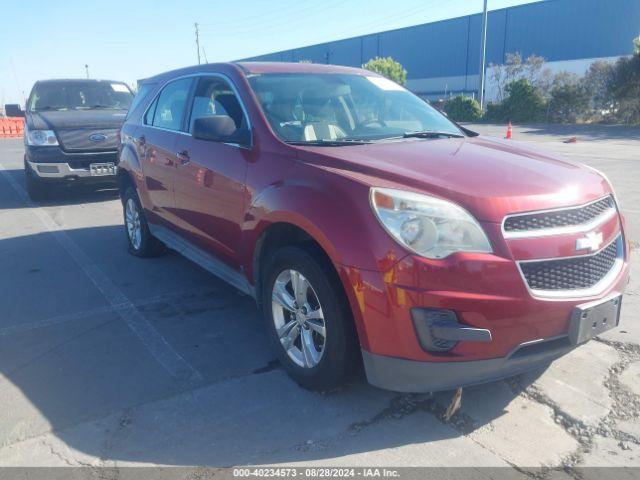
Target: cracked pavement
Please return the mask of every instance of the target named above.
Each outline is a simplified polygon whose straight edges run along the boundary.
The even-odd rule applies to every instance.
[[[640,466],[640,320],[640,259],[632,257],[632,279],[623,301],[621,325],[553,363],[549,368],[490,384],[463,389],[461,409],[446,423],[441,418],[454,392],[410,395],[377,390],[360,378],[338,391],[315,393],[302,390],[287,377],[268,348],[260,318],[252,301],[174,253],[150,261],[127,255],[119,202],[112,192],[61,192],[56,199],[32,206],[13,187],[23,185],[21,140],[0,140],[0,260],[3,267],[0,292],[0,466],[63,466],[116,467],[132,465],[219,466],[249,465],[416,466],[514,467],[523,477],[550,478],[546,467],[566,466],[565,476],[580,478],[580,466]],[[640,129],[589,126],[533,127],[514,127],[514,139],[530,142],[601,169],[611,179],[627,221],[627,234],[637,249],[640,244],[640,191],[636,188],[640,170],[635,154],[640,146]],[[503,135],[503,126],[472,126],[486,134]],[[171,365],[188,365],[190,378],[175,374]],[[132,308],[141,324],[127,321]],[[103,276],[92,282],[87,274],[98,271]],[[113,304],[119,293],[130,303]],[[577,136],[576,144],[561,143],[570,136]],[[64,232],[62,244],[52,232]],[[101,289],[106,283],[111,290],[106,296]]]

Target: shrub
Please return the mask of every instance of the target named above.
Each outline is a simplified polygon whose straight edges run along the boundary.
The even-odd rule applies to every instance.
[[[502,107],[502,103],[495,103],[491,102],[486,104],[486,107],[483,119],[487,121],[494,122],[500,122],[504,121],[504,115]]]
[[[592,63],[583,78],[582,82],[589,98],[589,107],[592,111],[592,115],[599,117],[605,112],[609,112],[613,109],[614,99],[611,90],[611,86],[614,74],[614,64],[606,61],[598,60]]]
[[[378,73],[395,82],[401,85],[406,84],[407,72],[400,63],[389,57],[376,57],[366,62],[362,67],[365,69]]]
[[[615,64],[611,87],[612,94],[614,98],[617,110],[616,115],[619,121],[631,124],[640,124],[640,53],[638,53],[628,58],[620,58]]]
[[[587,113],[589,105],[589,96],[584,85],[576,74],[561,73],[556,76],[551,92],[551,96],[548,108],[548,119],[554,122],[567,123],[575,123],[577,120],[585,117]]]
[[[482,116],[482,112],[480,108],[479,102],[472,98],[460,95],[459,95],[446,101],[443,108],[444,110],[450,118],[456,121],[464,121],[468,122],[480,120]]]
[[[499,104],[488,104],[485,119],[492,121],[497,121],[504,122],[508,121],[519,122],[526,122],[539,121],[543,119],[545,111],[544,102],[541,96],[538,92],[527,79],[522,78],[509,83],[505,89],[508,96]]]

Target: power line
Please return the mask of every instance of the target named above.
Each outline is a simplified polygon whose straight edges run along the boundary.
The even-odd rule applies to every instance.
[[[349,34],[348,38],[362,35],[366,33],[354,33],[362,30],[363,29],[367,30],[373,28],[384,30],[387,27],[400,20],[411,17],[417,14],[433,8],[433,4],[435,0],[432,0],[429,4],[422,7],[416,8],[413,7],[396,13],[395,15],[387,16],[383,19],[374,20],[373,22],[367,22],[358,26],[333,34],[337,36]],[[452,0],[444,0],[440,3],[447,3]],[[405,27],[397,27],[400,28],[407,28]]]
[[[282,18],[284,14],[294,15],[302,11],[306,11],[309,5],[304,5],[312,0],[302,0],[294,8],[287,6],[280,9],[273,9],[273,8],[266,12],[250,16],[244,16],[236,20],[224,20],[214,23],[198,23],[202,27],[212,27],[221,28],[226,27],[231,28],[239,26],[245,26],[255,24],[260,24],[268,21],[271,17]]]
[[[296,16],[285,16],[277,19],[277,21],[269,22],[261,22],[263,26],[253,27],[250,25],[242,24],[241,28],[225,29],[221,28],[211,32],[205,32],[209,35],[219,35],[223,34],[227,35],[231,34],[236,35],[242,35],[269,32],[269,31],[278,30],[285,26],[290,26],[292,21],[301,22],[311,18],[317,18],[317,14],[326,11],[333,9],[346,2],[346,0],[336,0],[332,3],[329,3],[321,8],[317,8],[305,15],[301,13]]]
[[[393,15],[386,15],[384,19],[380,18],[373,21],[369,21],[342,31],[332,34],[332,38],[322,37],[317,37],[313,42],[294,47],[296,49],[303,48],[320,43],[326,43],[346,39],[341,35],[349,35],[345,38],[350,38],[362,35],[361,31],[364,29],[379,28],[383,28],[396,22],[423,12],[438,6],[433,4],[437,0],[431,0],[428,4],[420,7],[413,7],[403,10],[397,12]],[[442,4],[450,2],[452,0],[442,0],[437,3]]]

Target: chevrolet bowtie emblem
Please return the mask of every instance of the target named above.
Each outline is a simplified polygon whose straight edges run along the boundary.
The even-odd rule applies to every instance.
[[[576,251],[585,250],[589,250],[593,252],[598,250],[603,241],[603,236],[602,232],[590,232],[583,237],[576,240]]]

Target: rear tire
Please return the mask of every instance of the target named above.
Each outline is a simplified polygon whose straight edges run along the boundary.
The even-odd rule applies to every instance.
[[[25,165],[25,178],[26,188],[29,198],[34,201],[39,201],[47,199],[50,195],[50,186],[41,181],[37,179],[35,175],[29,167]]]
[[[124,218],[124,225],[128,243],[128,248],[130,253],[136,256],[144,258],[157,256],[163,253],[166,249],[163,243],[151,234],[144,212],[136,192],[132,187],[128,187],[125,192],[122,198]]]
[[[351,311],[341,284],[327,261],[318,261],[319,256],[297,247],[284,247],[276,252],[269,260],[264,271],[262,294],[263,315],[271,341],[281,363],[289,375],[302,387],[313,390],[329,390],[340,386],[350,379],[359,364],[357,357],[358,349]]]

